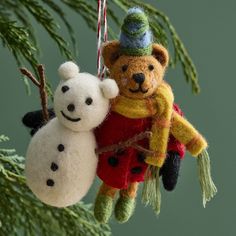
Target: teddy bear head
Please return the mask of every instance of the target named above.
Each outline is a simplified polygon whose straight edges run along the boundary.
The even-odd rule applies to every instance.
[[[79,73],[79,67],[75,63],[71,62],[66,62],[60,66],[58,70],[59,74],[62,79],[55,92],[54,99],[54,109],[57,117],[62,125],[74,131],[88,131],[98,126],[105,118],[108,113],[109,107],[109,100],[117,96],[119,91],[115,81],[110,79],[105,79],[102,81],[96,77],[88,73]]]
[[[126,55],[121,52],[120,42],[116,41],[112,41],[107,43],[103,47],[103,56],[104,62],[110,73],[110,77],[116,81],[118,85],[121,94],[127,97],[134,98],[145,98],[151,96],[156,90],[159,84],[162,82],[166,68],[168,64],[168,52],[164,47],[159,44],[152,44],[152,50],[151,55],[135,56]]]
[[[164,76],[164,73],[168,65],[169,59],[167,50],[160,44],[153,43],[153,38],[148,19],[146,15],[142,9],[137,7],[129,9],[121,28],[121,32],[119,41],[111,41],[104,44],[102,52],[104,63],[109,70],[111,78],[117,82],[121,95],[127,96],[127,97],[140,99],[151,96],[156,90],[158,86],[162,81]]]

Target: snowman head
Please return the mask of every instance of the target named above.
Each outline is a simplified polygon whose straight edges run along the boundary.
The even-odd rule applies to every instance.
[[[118,94],[118,88],[116,83],[114,80],[108,79],[101,81],[96,77],[88,73],[79,73],[79,67],[74,63],[69,61],[61,65],[58,70],[59,74],[62,79],[55,92],[54,99],[54,109],[57,117],[62,124],[68,128],[74,131],[87,131],[92,129],[98,126],[105,118],[108,113],[109,109],[109,99],[115,98]]]

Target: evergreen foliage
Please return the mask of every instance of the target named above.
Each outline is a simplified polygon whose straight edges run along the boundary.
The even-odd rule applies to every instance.
[[[97,10],[96,6],[97,0],[60,0],[56,1],[50,0],[2,0],[0,3],[0,37],[4,46],[8,47],[19,64],[24,64],[26,60],[34,69],[38,62],[38,57],[39,49],[37,40],[30,19],[32,18],[46,30],[50,37],[57,45],[61,53],[68,59],[72,59],[77,55],[72,53],[68,44],[59,33],[60,26],[58,22],[53,18],[52,13],[58,15],[66,27],[70,36],[72,46],[76,49],[76,42],[74,34],[74,29],[71,27],[63,9],[67,7],[74,11],[84,19],[90,29],[96,30],[97,18]],[[120,27],[121,22],[113,9],[117,7],[124,11],[133,6],[141,6],[149,15],[151,26],[155,39],[166,47],[173,50],[173,54],[171,57],[171,65],[174,67],[177,63],[181,64],[187,82],[191,82],[192,91],[197,94],[200,90],[198,82],[196,69],[186,49],[169,19],[165,14],[149,4],[139,0],[108,0],[108,24],[114,23]],[[112,39],[118,37],[110,27],[109,30],[109,37]],[[76,52],[77,50],[72,50]]]

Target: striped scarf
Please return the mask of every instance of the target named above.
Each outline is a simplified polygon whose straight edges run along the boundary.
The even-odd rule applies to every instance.
[[[146,163],[154,166],[161,167],[164,163],[166,156],[167,147],[170,129],[170,124],[172,115],[172,111],[174,98],[172,91],[170,87],[167,83],[163,82],[158,88],[153,96],[148,98],[140,99],[135,99],[126,97],[119,95],[112,103],[111,109],[116,112],[123,116],[133,119],[141,118],[152,117],[152,125],[151,129],[152,135],[149,141],[149,148],[154,154],[151,156],[147,156],[145,160]]]

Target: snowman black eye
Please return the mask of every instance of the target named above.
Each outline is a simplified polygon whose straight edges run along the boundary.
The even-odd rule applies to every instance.
[[[154,70],[154,67],[151,63],[148,67],[148,68],[150,71]]]
[[[62,86],[61,91],[64,93],[69,90],[69,87],[67,86]]]
[[[87,105],[91,105],[93,101],[94,100],[90,97],[88,97],[85,102]]]

